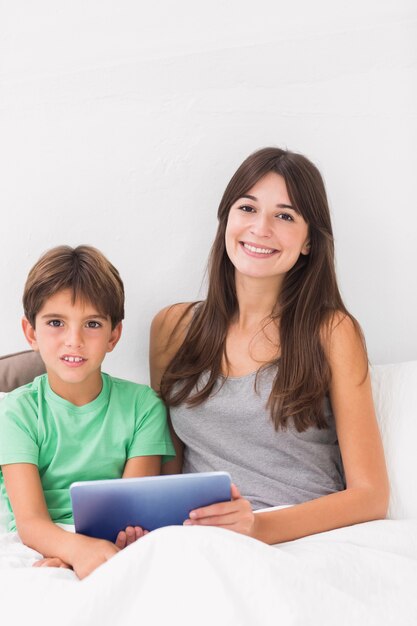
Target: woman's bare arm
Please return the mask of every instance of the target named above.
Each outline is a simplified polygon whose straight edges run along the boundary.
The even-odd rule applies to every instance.
[[[181,303],[162,309],[154,318],[151,326],[150,337],[150,351],[149,355],[151,386],[157,392],[159,392],[161,379],[168,365],[175,355],[182,343],[192,314],[190,307],[190,303]],[[182,473],[183,451],[183,444],[176,434],[172,426],[171,420],[168,415],[171,436],[176,452],[176,457],[162,465],[162,474]]]
[[[252,536],[270,544],[293,540],[305,536],[341,527],[385,517],[388,504],[389,488],[382,444],[374,409],[366,355],[360,338],[350,319],[346,317],[335,324],[326,348],[332,372],[330,395],[347,483],[346,490],[284,509],[253,514],[247,501],[235,489],[233,502],[213,505],[193,512],[190,516],[190,523],[225,527]]]
[[[159,392],[161,379],[167,367],[177,352],[183,342],[192,314],[192,303],[181,303],[166,307],[157,313],[152,322],[150,333],[150,348],[149,353],[151,386],[157,392]]]

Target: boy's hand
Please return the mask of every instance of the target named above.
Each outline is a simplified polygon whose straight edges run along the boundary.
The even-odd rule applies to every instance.
[[[106,540],[93,538],[82,535],[75,535],[77,540],[73,552],[71,560],[72,567],[79,578],[82,579],[86,577],[98,567],[107,561],[117,553],[119,549],[116,545]]]
[[[49,567],[64,568],[71,569],[71,566],[58,557],[47,557],[36,561],[33,565],[33,567]]]
[[[149,531],[145,530],[138,526],[133,527],[128,525],[124,531],[120,531],[117,537],[116,542],[116,546],[120,549],[122,549],[133,543],[137,540],[146,535]]]

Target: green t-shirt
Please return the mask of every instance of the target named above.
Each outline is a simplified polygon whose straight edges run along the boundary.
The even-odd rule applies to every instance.
[[[73,520],[69,489],[72,482],[76,481],[121,478],[127,460],[138,456],[161,455],[167,460],[175,455],[167,424],[165,406],[152,389],[147,386],[115,378],[102,374],[103,387],[98,397],[84,406],[76,406],[54,393],[49,385],[47,374],[38,377],[31,383],[13,391],[0,402],[0,465],[16,463],[31,463],[38,467],[47,506],[52,519],[55,523],[72,524]],[[4,484],[3,475],[0,471],[0,489],[12,516],[8,530],[15,530],[16,526]]]

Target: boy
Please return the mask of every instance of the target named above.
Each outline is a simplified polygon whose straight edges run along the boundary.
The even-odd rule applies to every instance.
[[[116,545],[110,542],[68,532],[56,524],[73,524],[69,488],[73,481],[156,475],[160,473],[162,455],[172,458],[175,454],[170,437],[163,403],[149,387],[113,378],[101,372],[101,365],[107,352],[111,352],[120,339],[124,314],[124,289],[118,270],[97,250],[89,246],[59,246],[44,254],[29,272],[23,295],[24,316],[22,323],[24,333],[31,347],[41,354],[47,373],[30,383],[11,392],[0,404],[0,487],[13,517],[8,530],[17,530],[23,543],[44,555],[43,565],[71,566],[81,579],[127,544],[142,536],[142,530],[130,528],[119,535]]]

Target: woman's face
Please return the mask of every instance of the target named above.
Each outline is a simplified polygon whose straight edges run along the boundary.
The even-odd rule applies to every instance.
[[[283,277],[296,263],[300,255],[309,253],[308,225],[291,204],[284,178],[271,171],[262,178],[244,195],[231,206],[225,234],[226,251],[238,274],[255,278]]]

